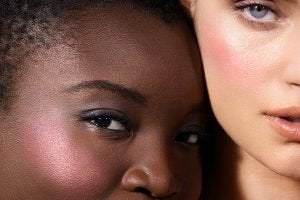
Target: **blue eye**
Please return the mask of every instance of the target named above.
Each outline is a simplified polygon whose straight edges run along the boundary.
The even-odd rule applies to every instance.
[[[266,7],[262,5],[252,5],[254,6],[249,6],[251,7],[247,8],[247,12],[249,12],[251,16],[257,19],[261,19],[265,17],[269,14],[270,11],[271,10]]]
[[[261,23],[269,22],[273,22],[277,21],[278,18],[276,14],[273,10],[273,9],[266,5],[261,4],[257,3],[249,3],[241,2],[236,5],[236,8],[241,11],[242,16],[246,19],[250,21]]]
[[[189,127],[185,127],[176,135],[175,140],[176,142],[183,143],[189,145],[196,145],[201,144],[201,142],[208,138],[208,135],[205,127],[197,126],[187,126]]]

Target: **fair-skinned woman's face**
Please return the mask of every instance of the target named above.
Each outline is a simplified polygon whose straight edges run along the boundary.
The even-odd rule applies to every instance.
[[[183,0],[186,6],[190,3],[190,10],[193,17],[203,59],[204,68],[210,99],[215,115],[222,126],[229,135],[241,148],[245,152],[270,169],[280,174],[300,180],[300,73],[300,0],[197,0],[193,1]]]
[[[201,191],[201,165],[199,157],[199,138],[202,132],[206,117],[202,107],[203,99],[199,76],[199,54],[190,30],[182,23],[166,24],[158,18],[123,8],[103,9],[99,13],[98,9],[85,11],[72,26],[75,33],[71,45],[60,44],[49,49],[40,49],[26,61],[26,70],[16,84],[16,96],[9,111],[1,114],[0,137],[0,199],[28,199],[37,200],[44,199],[59,200],[66,199],[75,200],[110,199],[114,200],[135,199],[182,199],[197,200]]]

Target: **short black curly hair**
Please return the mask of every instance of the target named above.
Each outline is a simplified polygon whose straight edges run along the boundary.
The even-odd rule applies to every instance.
[[[51,47],[53,44],[53,39],[58,31],[53,28],[56,21],[61,20],[65,13],[74,11],[82,10],[88,7],[95,6],[110,6],[114,4],[129,6],[134,9],[140,9],[161,18],[166,23],[176,22],[184,20],[189,24],[189,20],[179,2],[179,0],[1,0],[0,3],[0,108],[5,110],[9,108],[14,82],[15,84],[16,74],[19,70],[25,57],[33,52],[40,47]]]

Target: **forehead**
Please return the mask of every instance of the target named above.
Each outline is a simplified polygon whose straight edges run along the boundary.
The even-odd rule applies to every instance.
[[[188,60],[189,58],[184,55],[197,50],[196,44],[191,33],[188,26],[182,21],[167,23],[154,14],[145,11],[141,8],[128,8],[119,6],[115,6],[110,8],[100,8],[88,9],[79,13],[79,16],[72,18],[77,20],[70,21],[75,40],[74,41],[74,46],[77,51],[88,57],[89,61],[93,61],[92,55],[95,58],[104,57],[110,61],[124,59],[130,62],[135,62],[141,58],[147,59],[150,55],[155,57],[161,62],[169,57],[173,59]],[[163,57],[162,59],[162,53],[168,54]],[[192,56],[198,57],[196,54]],[[193,46],[192,49],[188,47]]]
[[[41,49],[36,52],[27,63],[29,69],[27,77],[38,77],[44,82],[46,80],[52,84],[60,85],[64,87],[80,81],[104,79],[119,83],[134,88],[138,88],[146,91],[150,89],[149,84],[143,88],[141,84],[146,76],[149,82],[153,82],[165,85],[166,81],[180,83],[180,87],[194,84],[187,79],[191,76],[195,82],[194,86],[201,87],[195,79],[200,77],[196,75],[200,70],[200,60],[197,46],[191,31],[184,22],[166,23],[158,17],[138,9],[136,10],[123,7],[115,7],[111,8],[91,8],[83,11],[70,13],[67,17],[68,34],[71,36],[58,45],[49,49]],[[185,76],[186,84],[182,79]],[[171,74],[170,70],[175,70]]]

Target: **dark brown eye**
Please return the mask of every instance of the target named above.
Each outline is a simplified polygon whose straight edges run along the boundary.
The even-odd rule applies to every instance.
[[[88,127],[87,131],[92,132],[90,133],[96,134],[106,139],[111,140],[123,140],[131,137],[133,133],[132,133],[130,125],[129,120],[125,114],[119,111],[112,109],[106,109],[98,108],[100,109],[95,109],[83,111],[80,115],[80,121],[85,123],[84,124]]]
[[[91,124],[99,128],[114,131],[124,131],[128,130],[129,126],[128,125],[128,120],[126,116],[122,113],[114,110],[104,109],[100,109],[98,110],[94,110],[86,111],[82,114],[81,119],[83,121],[89,122]]]
[[[122,131],[126,130],[126,128],[124,124],[120,121],[117,119],[115,119],[111,116],[107,116],[103,115],[91,120],[91,124],[92,123],[97,126],[101,128],[110,129],[108,130]]]
[[[176,142],[183,143],[189,145],[197,145],[201,143],[201,141],[202,141],[208,137],[208,135],[206,131],[206,128],[201,126],[187,126],[189,127],[184,127],[184,128],[180,130],[180,132],[176,135],[175,140]]]

